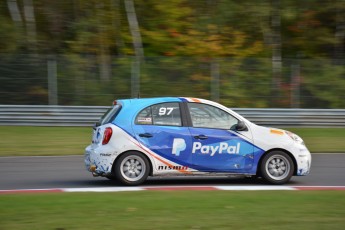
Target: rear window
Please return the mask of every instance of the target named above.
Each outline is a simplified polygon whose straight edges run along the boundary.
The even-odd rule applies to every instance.
[[[117,106],[112,107],[108,110],[107,111],[100,119],[96,124],[96,126],[99,126],[112,122],[115,118],[119,112],[121,108],[121,106],[119,105],[115,105]]]

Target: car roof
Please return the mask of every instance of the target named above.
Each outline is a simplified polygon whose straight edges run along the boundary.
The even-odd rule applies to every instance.
[[[153,97],[151,98],[139,98],[123,99],[116,100],[119,102],[123,102],[127,104],[139,104],[146,103],[150,104],[151,103],[168,102],[179,102],[183,101],[182,98],[176,97]]]
[[[122,105],[122,112],[115,119],[117,123],[126,124],[124,123],[130,124],[129,121],[133,120],[137,113],[143,109],[154,104],[164,103],[169,102],[189,102],[202,103],[212,105],[227,111],[232,114],[236,117],[241,120],[247,120],[239,114],[233,112],[232,110],[216,102],[211,101],[204,99],[188,97],[156,97],[154,98],[141,98],[123,99],[115,100]]]
[[[115,101],[122,103],[120,104],[127,104],[125,105],[132,104],[130,105],[139,104],[137,105],[144,104],[148,104],[146,105],[152,104],[168,102],[194,102],[210,104],[216,104],[221,106],[220,104],[215,102],[204,99],[199,98],[187,97],[154,97],[150,98],[139,98],[123,99],[119,99]]]

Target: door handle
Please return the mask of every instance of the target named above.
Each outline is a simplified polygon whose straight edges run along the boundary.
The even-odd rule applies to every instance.
[[[154,136],[153,135],[149,133],[142,133],[138,135],[141,137],[149,138]]]
[[[194,136],[195,140],[196,139],[204,140],[209,138],[206,136],[201,134],[201,135]]]

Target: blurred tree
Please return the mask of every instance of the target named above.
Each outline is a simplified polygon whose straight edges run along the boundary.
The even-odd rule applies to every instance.
[[[345,86],[345,71],[344,66],[334,65],[330,59],[319,59],[316,61],[305,60],[302,62],[303,68],[302,72],[303,80],[302,84],[304,93],[308,97],[303,100],[303,107],[320,108],[345,108],[344,92]]]
[[[336,42],[334,48],[334,55],[335,63],[339,65],[345,65],[345,1],[343,0],[338,0],[335,5],[336,9],[335,30],[335,36]]]
[[[145,96],[176,95],[198,96],[218,100],[232,106],[256,106],[260,107],[273,106],[307,106],[340,107],[343,100],[340,87],[344,79],[345,25],[345,0],[324,1],[320,0],[250,0],[241,2],[233,0],[205,0],[201,1],[183,0],[160,1],[150,0],[78,0],[60,1],[38,0],[0,0],[0,77],[1,103],[33,103],[37,98],[37,103],[47,103],[45,97],[47,89],[47,56],[57,55],[57,68],[61,102],[67,104],[101,104],[114,97],[131,97],[132,59],[140,53],[146,54],[136,72],[140,77],[141,94]],[[323,86],[334,89],[334,92],[324,92]],[[142,39],[142,45],[139,44],[138,31]],[[321,84],[328,76],[331,80]],[[130,10],[131,3],[135,11]],[[133,24],[133,15],[137,22]],[[301,103],[293,101],[301,99]]]
[[[13,25],[14,23],[8,18],[1,15],[0,16],[0,32],[1,36],[0,43],[0,53],[6,53],[10,54],[17,51],[20,47],[22,44],[24,37],[22,32],[22,27],[18,27]]]

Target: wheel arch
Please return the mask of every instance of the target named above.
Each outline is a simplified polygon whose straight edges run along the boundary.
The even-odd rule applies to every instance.
[[[297,175],[297,162],[293,154],[285,149],[279,148],[276,148],[268,150],[260,157],[260,159],[258,163],[257,170],[256,174],[259,175],[261,175],[260,167],[263,159],[266,155],[273,151],[281,151],[289,155],[292,160],[294,165],[294,169],[293,176]]]
[[[150,157],[149,157],[144,153],[140,151],[136,150],[129,150],[125,151],[119,154],[115,159],[112,165],[112,168],[111,173],[114,174],[114,168],[118,159],[120,159],[121,156],[129,152],[134,152],[142,154],[148,161],[149,163],[150,169],[149,176],[152,176],[153,174],[153,165],[151,160]]]

